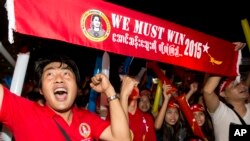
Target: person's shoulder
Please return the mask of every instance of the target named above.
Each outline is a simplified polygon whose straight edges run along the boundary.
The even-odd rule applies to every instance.
[[[4,95],[9,95],[15,97],[16,97],[20,98],[18,97],[22,98],[24,97],[19,96],[16,94],[10,91],[10,89],[5,86],[6,85],[0,84],[0,92],[3,96],[4,93]],[[5,97],[6,97],[7,96],[5,96]]]
[[[89,28],[88,27],[87,32],[93,34],[94,32],[95,31],[91,28]]]
[[[1,84],[0,84],[0,91],[4,92],[5,91],[7,90],[8,92],[9,90],[5,85]]]

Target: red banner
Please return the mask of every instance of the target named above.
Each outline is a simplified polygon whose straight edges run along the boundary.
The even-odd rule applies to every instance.
[[[238,75],[238,61],[239,57],[238,52],[234,52],[234,45],[230,42],[217,38],[165,20],[148,15],[119,6],[108,2],[98,0],[11,0],[7,0],[7,9],[10,21],[10,28],[17,32],[34,36],[59,40],[74,44],[98,49],[118,54],[162,62],[175,65],[180,66],[194,70],[228,76],[234,76]],[[14,1],[14,7],[12,10],[12,3]],[[102,20],[98,23],[99,18]]]

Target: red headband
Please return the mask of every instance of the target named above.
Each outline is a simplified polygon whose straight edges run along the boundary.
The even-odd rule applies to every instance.
[[[219,91],[220,89],[220,93],[221,92],[225,91],[226,87],[232,82],[233,82],[235,86],[236,84],[240,83],[240,81],[241,77],[239,76],[235,77],[232,77],[228,78],[221,83],[220,87]]]
[[[143,90],[140,92],[140,96],[145,96],[143,95],[150,97],[151,95],[151,94],[150,90]]]
[[[192,112],[198,112],[196,111],[202,112],[206,111],[205,110],[204,106],[200,104],[193,104],[190,108]]]
[[[235,80],[232,79],[228,79],[224,80],[220,86],[220,92],[221,92],[225,91],[226,87],[232,82]]]
[[[168,108],[179,108],[179,105],[175,102],[173,101],[175,100],[170,100],[168,103],[167,109]]]

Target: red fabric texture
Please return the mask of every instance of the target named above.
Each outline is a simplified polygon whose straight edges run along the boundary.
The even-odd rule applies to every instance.
[[[168,103],[167,108],[179,108],[179,105],[174,101],[176,100],[170,100]]]
[[[154,126],[154,121],[153,116],[148,113],[143,113],[141,110],[137,109],[134,115],[133,115],[129,113],[129,124],[130,128],[133,133],[133,141],[155,141],[157,140],[156,136],[156,132]]]
[[[190,105],[192,106],[190,108],[192,112],[204,112],[205,110],[204,106],[200,104],[197,103],[197,104]]]

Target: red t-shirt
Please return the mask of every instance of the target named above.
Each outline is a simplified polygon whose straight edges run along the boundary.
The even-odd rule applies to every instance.
[[[16,95],[12,93],[6,88],[4,88],[4,95],[3,100],[2,107],[0,111],[0,120],[4,125],[10,129],[16,141],[61,141],[65,140],[63,135],[57,126],[55,120],[60,124],[70,137],[72,141],[91,141],[95,139],[98,140],[100,135],[110,124],[108,121],[102,120],[99,116],[84,109],[80,109],[75,107],[73,109],[73,117],[71,125],[68,125],[65,120],[58,115],[47,106],[43,107],[36,103],[25,98]]]
[[[132,129],[133,135],[133,141],[155,141],[157,140],[156,136],[156,132],[154,126],[154,118],[149,113],[145,113],[138,109],[137,109],[134,115],[133,115],[129,113],[129,124],[131,131]]]

